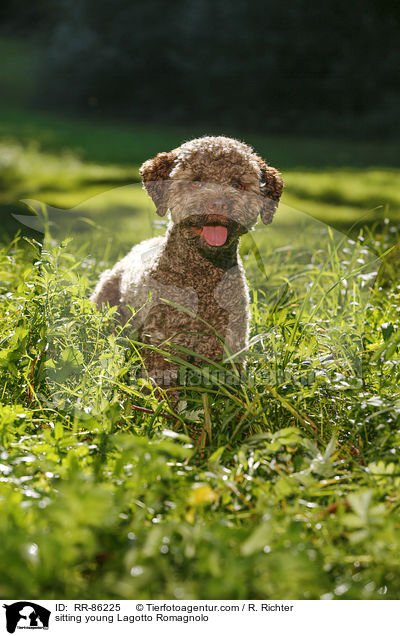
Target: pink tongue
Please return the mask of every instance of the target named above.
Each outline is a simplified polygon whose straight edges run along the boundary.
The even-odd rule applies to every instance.
[[[222,226],[203,226],[202,231],[202,236],[209,245],[214,246],[222,246],[226,242],[227,238],[228,231],[226,227]]]

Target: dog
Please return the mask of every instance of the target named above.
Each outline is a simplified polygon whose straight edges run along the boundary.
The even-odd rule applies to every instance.
[[[187,142],[169,152],[162,152],[152,159],[145,161],[140,170],[144,188],[152,199],[160,216],[170,212],[170,223],[165,236],[149,239],[137,245],[111,269],[103,272],[91,298],[100,310],[106,304],[118,307],[119,319],[135,328],[145,347],[143,358],[148,375],[158,386],[167,387],[177,383],[179,365],[170,353],[198,366],[211,361],[222,362],[228,358],[237,361],[248,346],[249,322],[249,294],[243,266],[239,254],[239,238],[254,226],[259,215],[264,224],[271,223],[283,190],[283,181],[278,171],[270,166],[247,145],[237,140],[221,136],[205,136]]]

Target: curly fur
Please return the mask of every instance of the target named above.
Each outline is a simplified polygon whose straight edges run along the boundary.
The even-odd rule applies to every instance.
[[[145,241],[136,246],[110,270],[103,271],[92,298],[99,309],[106,303],[117,305],[121,320],[125,322],[132,316],[130,306],[135,312],[132,322],[143,342],[162,348],[166,343],[179,345],[197,353],[194,363],[200,363],[202,358],[221,361],[225,355],[244,351],[248,345],[249,297],[244,270],[238,252],[239,238],[254,225],[259,214],[265,225],[271,222],[283,190],[283,182],[278,172],[253,152],[252,148],[236,140],[224,137],[203,137],[185,143],[171,152],[164,152],[145,162],[140,169],[144,187],[155,203],[158,214],[162,216],[169,210],[172,217],[166,235]],[[149,374],[161,387],[177,382],[177,367],[160,353],[148,349],[144,359]],[[221,235],[226,231],[226,241],[221,245]]]

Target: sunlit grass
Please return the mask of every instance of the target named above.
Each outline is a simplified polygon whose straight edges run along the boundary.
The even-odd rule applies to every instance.
[[[397,281],[390,260],[377,284],[362,235],[355,244],[309,219],[302,224],[314,238],[306,247],[298,231],[285,246],[263,245],[266,275],[252,291],[252,330],[246,375],[236,384],[215,364],[199,384],[192,372],[176,406],[156,397],[152,385],[135,374],[142,366],[140,346],[113,321],[113,310],[100,314],[87,299],[101,269],[108,264],[106,252],[102,262],[88,257],[88,247],[74,240],[62,246],[47,238],[43,250],[33,244],[28,250],[17,242],[0,250],[0,396],[0,494],[0,591],[3,598],[302,598],[399,598],[398,426],[399,408],[398,312],[400,305]],[[386,252],[389,236],[373,239],[376,253]],[[342,355],[354,348],[356,356]]]

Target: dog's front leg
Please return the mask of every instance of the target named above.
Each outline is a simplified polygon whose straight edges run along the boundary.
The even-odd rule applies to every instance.
[[[177,385],[179,380],[178,375],[178,367],[166,357],[156,351],[149,349],[143,351],[142,356],[145,368],[145,372],[152,382],[162,388],[167,389]]]

